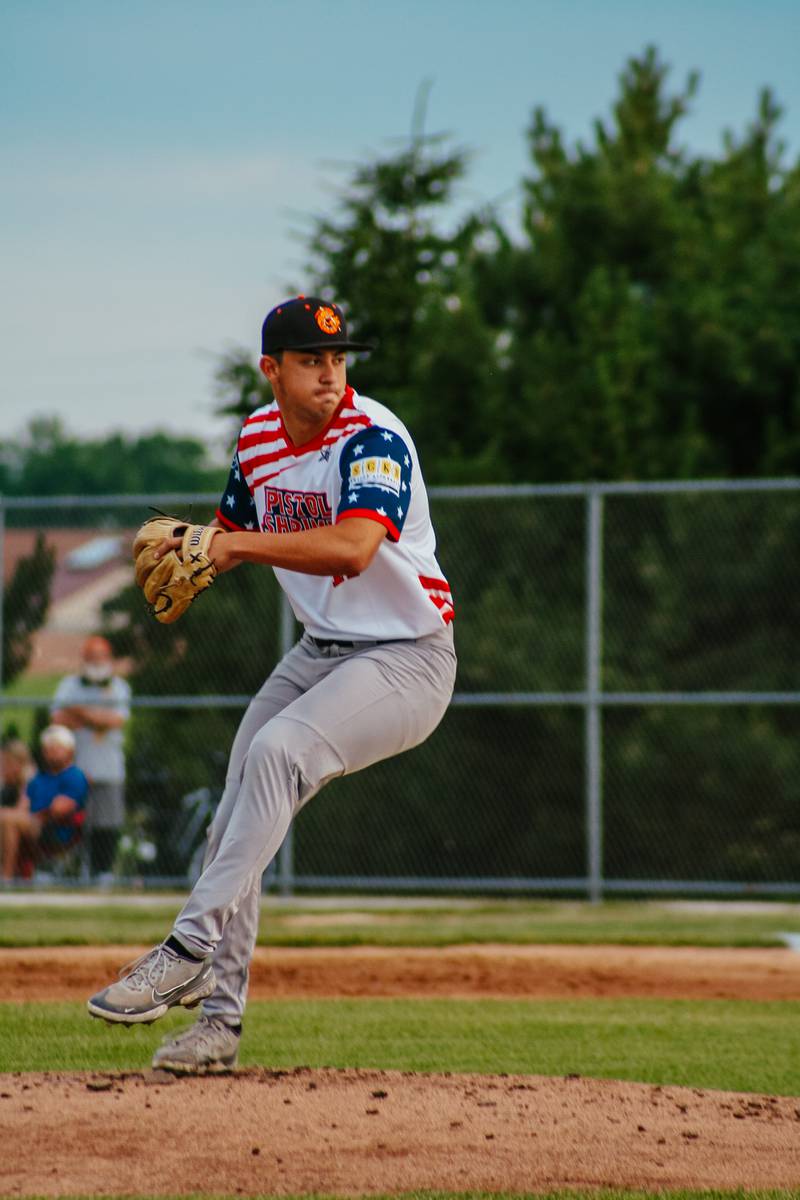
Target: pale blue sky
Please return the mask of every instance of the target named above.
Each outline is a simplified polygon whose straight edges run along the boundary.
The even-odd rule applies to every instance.
[[[527,166],[524,132],[535,104],[543,104],[571,141],[590,134],[592,118],[607,115],[625,59],[653,42],[671,67],[675,89],[694,67],[702,74],[701,90],[683,129],[686,144],[707,153],[718,149],[724,127],[741,130],[754,113],[759,89],[769,84],[787,111],[781,128],[792,157],[800,154],[799,0],[425,0],[125,0],[0,0],[0,253],[4,279],[0,315],[4,369],[0,437],[19,432],[32,414],[59,414],[76,433],[163,428],[191,431],[215,444],[229,427],[211,414],[213,362],[232,344],[256,346],[262,316],[293,284],[302,289],[302,247],[292,235],[305,214],[329,211],[343,177],[330,162],[352,162],[408,133],[416,90],[423,79],[432,79],[427,126],[474,150],[474,163],[459,199],[463,207],[505,196],[503,211],[512,226],[518,209],[518,183]]]

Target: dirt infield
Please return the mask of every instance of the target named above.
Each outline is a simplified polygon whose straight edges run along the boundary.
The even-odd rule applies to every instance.
[[[536,1191],[564,1187],[800,1188],[800,1099],[586,1079],[320,1070],[274,1071],[250,1068],[224,1078],[175,1080],[164,1073],[0,1075],[0,1195],[223,1193],[284,1195],[311,1192],[362,1195],[420,1189]],[[785,950],[476,946],[429,950],[374,949],[334,950],[260,949],[255,956],[251,996],[497,996],[521,997],[658,996],[684,998],[800,999],[800,956]],[[7,1001],[83,998],[136,953],[131,948],[0,950],[0,994]]]
[[[785,949],[742,949],[671,947],[477,945],[428,949],[362,947],[342,949],[257,948],[252,962],[250,995],[254,1000],[273,997],[412,996],[571,998],[590,996],[704,999],[800,1000],[800,955]],[[0,997],[6,1001],[81,999],[116,976],[118,969],[148,947],[115,946],[26,949],[0,949]]]

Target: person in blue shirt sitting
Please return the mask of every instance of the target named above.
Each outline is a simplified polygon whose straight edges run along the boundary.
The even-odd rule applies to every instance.
[[[86,776],[74,765],[75,739],[72,731],[64,726],[50,725],[43,732],[40,739],[43,767],[30,778],[15,807],[0,809],[0,840],[2,844],[2,875],[4,880],[13,880],[18,870],[20,849],[39,849],[47,853],[61,853],[79,839],[84,819],[89,788]]]

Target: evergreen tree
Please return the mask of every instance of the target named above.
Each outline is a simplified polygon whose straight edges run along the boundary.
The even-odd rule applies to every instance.
[[[515,479],[570,480],[755,475],[798,469],[800,338],[797,319],[800,290],[800,167],[786,168],[775,128],[781,113],[768,93],[762,94],[756,119],[741,141],[728,134],[719,160],[689,155],[678,143],[678,127],[697,91],[697,76],[690,76],[683,90],[672,96],[666,90],[667,69],[652,48],[626,65],[610,123],[595,122],[593,145],[566,149],[562,135],[541,110],[535,111],[528,135],[534,173],[525,180],[525,243],[501,264],[509,296],[506,321],[511,334],[509,385],[520,400],[520,425],[506,423],[504,456],[513,458]]]
[[[609,480],[767,474],[797,470],[800,441],[800,163],[788,167],[777,132],[781,111],[767,91],[761,96],[755,120],[741,137],[727,133],[718,157],[692,155],[680,142],[680,124],[699,94],[697,74],[671,93],[666,65],[651,47],[627,63],[609,119],[595,121],[590,141],[570,148],[542,108],[534,110],[528,133],[532,169],[523,179],[523,238],[512,238],[488,208],[454,221],[452,211],[470,156],[441,136],[424,134],[419,113],[408,145],[354,166],[334,210],[314,222],[308,238],[309,262],[304,286],[344,304],[354,336],[375,344],[376,354],[357,359],[350,374],[356,388],[388,404],[408,423],[419,445],[429,481],[438,482]],[[269,396],[250,354],[236,352],[221,363],[218,380],[225,408],[241,417]]]
[[[357,357],[349,376],[357,390],[388,405],[411,427],[430,482],[456,482],[497,477],[493,428],[499,409],[502,373],[493,329],[485,322],[477,294],[479,280],[475,269],[487,241],[493,246],[508,241],[490,212],[472,214],[443,229],[469,160],[466,150],[451,147],[446,136],[423,134],[421,110],[417,110],[412,137],[400,150],[381,155],[354,168],[334,212],[316,220],[309,234],[306,290],[336,300],[346,311],[350,335],[375,346],[374,354]],[[238,350],[224,359],[216,373],[222,412],[235,414],[240,420],[270,395],[248,352]]]
[[[492,428],[499,410],[501,369],[493,330],[485,323],[477,295],[475,265],[487,240],[493,245],[504,237],[491,211],[478,212],[456,222],[451,211],[470,158],[465,150],[451,147],[446,136],[423,134],[419,112],[409,145],[356,167],[334,214],[318,219],[311,233],[309,270],[315,287],[344,305],[355,336],[376,346],[374,354],[359,361],[351,374],[357,389],[387,404],[408,424],[418,445],[429,482],[458,482],[496,476]]]
[[[12,576],[3,593],[2,632],[2,684],[7,686],[28,667],[32,653],[32,637],[45,621],[49,604],[51,583],[55,564],[54,550],[47,544],[41,532],[37,534],[32,554],[19,558]]]
[[[236,419],[232,423],[232,434],[236,434],[245,418],[256,409],[272,399],[271,389],[265,378],[253,361],[251,352],[242,348],[232,350],[223,356],[215,372],[215,381],[219,405],[217,411],[222,415],[228,415]]]

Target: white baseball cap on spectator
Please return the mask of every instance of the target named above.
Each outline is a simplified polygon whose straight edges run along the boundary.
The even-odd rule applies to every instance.
[[[75,738],[73,733],[67,726],[56,724],[51,724],[44,729],[40,736],[40,741],[43,746],[49,744],[57,744],[74,751],[75,747]]]

